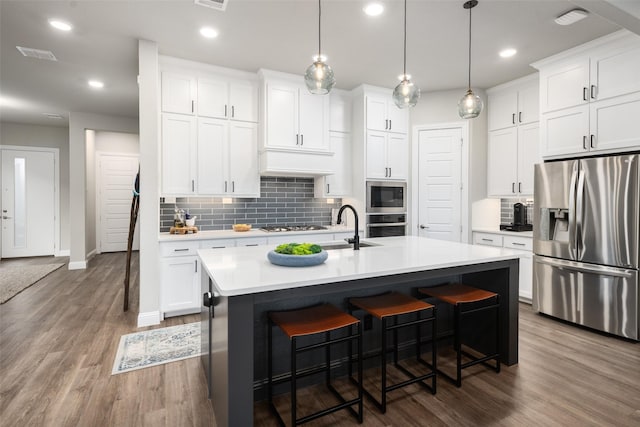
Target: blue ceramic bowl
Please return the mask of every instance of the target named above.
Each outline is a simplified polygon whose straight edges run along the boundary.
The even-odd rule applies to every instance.
[[[295,267],[302,267],[318,265],[324,263],[328,256],[327,252],[323,250],[319,253],[307,255],[297,255],[281,254],[271,250],[267,255],[268,260],[273,264],[282,266]]]

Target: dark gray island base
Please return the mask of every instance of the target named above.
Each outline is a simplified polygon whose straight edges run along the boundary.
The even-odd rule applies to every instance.
[[[202,291],[214,290],[213,307],[203,307],[202,324],[203,363],[208,376],[210,394],[218,426],[253,426],[253,401],[262,399],[266,382],[266,333],[267,329],[266,312],[270,310],[301,307],[321,302],[328,302],[346,310],[346,297],[372,295],[392,290],[416,296],[416,288],[454,282],[459,282],[498,293],[501,299],[501,346],[502,362],[510,366],[518,362],[518,281],[519,261],[515,255],[505,256],[509,252],[502,252],[502,260],[440,268],[425,267],[425,270],[348,280],[329,281],[325,283],[301,287],[227,296],[216,294],[217,286],[205,270],[202,275]],[[288,364],[288,340],[279,335],[273,347],[282,353],[282,357],[275,356],[276,365],[274,369],[276,373],[286,372]],[[439,320],[442,314],[446,319],[438,325],[439,334],[451,330],[452,322],[446,320],[452,313],[439,309]],[[485,343],[482,336],[471,335],[477,337],[473,347],[482,349]],[[368,342],[374,334],[365,333],[365,352]],[[337,351],[334,359],[344,360],[344,355]],[[207,257],[200,253],[203,263],[207,263]]]

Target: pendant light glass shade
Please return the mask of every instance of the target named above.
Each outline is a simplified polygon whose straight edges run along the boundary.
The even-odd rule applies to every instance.
[[[465,2],[463,6],[465,9],[469,9],[469,48],[468,89],[465,95],[462,97],[458,103],[458,113],[461,118],[468,119],[476,118],[482,112],[483,104],[481,98],[473,93],[470,82],[471,80],[471,9],[478,4],[478,0],[470,0]]]
[[[481,98],[473,93],[472,89],[468,89],[467,93],[462,97],[458,103],[458,111],[461,118],[468,119],[474,118],[478,116],[482,110],[483,106],[483,102]]]
[[[320,60],[317,60],[307,68],[304,76],[306,85],[309,91],[313,94],[328,94],[335,84],[334,72],[329,65]]]
[[[417,87],[409,80],[409,76],[404,76],[403,80],[395,88],[393,92],[393,99],[396,105],[400,108],[405,108],[412,107],[416,105],[420,96],[420,89]]]
[[[420,89],[413,84],[410,80],[410,75],[406,75],[406,39],[407,41],[406,32],[406,10],[407,4],[406,0],[404,2],[404,66],[400,84],[396,86],[393,92],[393,100],[397,107],[402,109],[412,107],[416,105],[420,96]]]
[[[323,95],[329,93],[335,84],[335,80],[334,73],[330,66],[323,61],[323,57],[321,53],[321,0],[318,0],[318,54],[314,61],[307,69],[304,77],[305,83],[310,93]]]

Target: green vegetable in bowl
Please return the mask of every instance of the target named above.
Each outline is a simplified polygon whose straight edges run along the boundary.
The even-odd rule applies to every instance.
[[[314,254],[318,253],[322,251],[322,247],[316,244],[308,243],[287,243],[279,245],[274,249],[276,253],[292,255],[307,255]]]

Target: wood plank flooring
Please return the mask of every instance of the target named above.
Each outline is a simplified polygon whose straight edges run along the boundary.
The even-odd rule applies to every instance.
[[[0,426],[215,426],[214,416],[207,400],[204,374],[198,358],[191,359],[112,376],[111,370],[120,335],[135,332],[138,301],[138,268],[132,268],[131,311],[122,313],[122,283],[124,276],[125,253],[97,255],[86,270],[70,271],[62,267],[0,307]],[[478,366],[466,371],[461,390],[442,380],[438,381],[438,392],[434,397],[416,385],[390,393],[387,414],[380,414],[369,402],[365,404],[365,426],[640,426],[640,344],[610,337],[532,313],[529,305],[520,304],[520,364],[504,368],[499,375]],[[314,404],[332,403],[332,397],[319,386],[305,389],[299,393],[299,412],[314,410]],[[344,411],[307,424],[311,426],[354,426],[358,423]],[[263,402],[255,406],[255,426],[277,425]],[[3,260],[2,263],[65,262],[65,258],[44,257],[25,260]],[[162,326],[198,321],[198,315],[167,319]],[[283,415],[287,416],[287,395],[277,399]],[[337,383],[347,391],[349,385]]]

